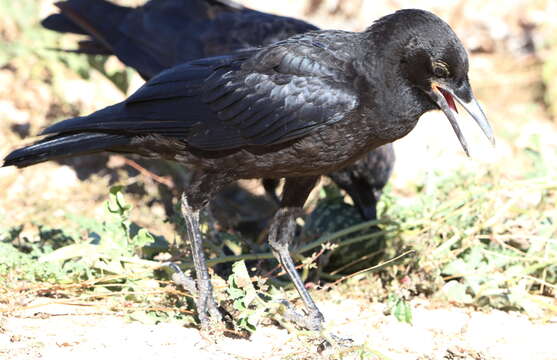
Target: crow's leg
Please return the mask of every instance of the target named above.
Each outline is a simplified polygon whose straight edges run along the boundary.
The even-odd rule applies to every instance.
[[[187,196],[184,192],[181,199],[181,211],[186,223],[187,232],[192,251],[192,256],[196,273],[198,291],[196,304],[199,318],[201,322],[202,326],[207,326],[209,322],[209,314],[214,320],[221,321],[221,316],[213,296],[212,287],[203,249],[202,240],[199,223],[199,215],[200,209],[195,209],[189,204]]]
[[[289,246],[295,234],[295,218],[301,213],[301,209],[319,177],[302,177],[300,178],[287,178],[285,184],[281,206],[274,217],[270,227],[268,241],[274,255],[288,274],[295,286],[305,305],[308,315],[304,316],[295,312],[290,304],[286,304],[288,308],[288,312],[287,317],[299,324],[311,330],[320,330],[325,319],[306,289],[295,267],[289,252]]]
[[[289,251],[289,244],[294,235],[295,225],[295,219],[299,212],[299,208],[281,208],[276,214],[269,232],[269,243],[274,255],[288,274],[302,299],[308,312],[307,316],[296,313],[292,305],[286,302],[282,302],[288,309],[287,317],[297,323],[311,330],[319,330],[324,319],[321,313],[305,287],[295,267]]]
[[[203,239],[200,231],[199,218],[200,211],[206,206],[213,193],[219,191],[224,185],[233,180],[229,179],[223,174],[194,173],[192,180],[187,189],[182,195],[181,200],[181,212],[186,224],[187,237],[190,242],[196,275],[196,305],[199,319],[203,328],[209,326],[209,317],[217,321],[221,321],[221,316],[216,302],[213,296],[212,287],[205,257],[203,250]],[[193,281],[182,274],[178,274],[173,277],[180,284],[187,288],[193,288]]]

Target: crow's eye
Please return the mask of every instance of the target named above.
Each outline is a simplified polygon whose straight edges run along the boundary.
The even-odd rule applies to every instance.
[[[450,76],[450,73],[446,64],[442,62],[436,62],[432,64],[433,73],[436,77],[441,78],[446,78]]]

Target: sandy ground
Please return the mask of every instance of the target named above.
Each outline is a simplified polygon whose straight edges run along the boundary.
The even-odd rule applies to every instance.
[[[330,353],[317,354],[318,345],[307,338],[273,326],[259,328],[249,339],[234,339],[223,336],[205,336],[196,329],[168,323],[150,325],[128,321],[125,317],[88,307],[55,304],[52,299],[38,299],[32,305],[44,305],[17,312],[3,320],[0,336],[0,358],[7,360],[45,359],[45,360],[118,358],[143,359],[297,359],[330,358]],[[340,336],[354,340],[353,352],[347,352],[345,358],[408,360],[413,359],[502,359],[509,360],[518,359],[557,360],[557,348],[554,341],[557,330],[557,320],[543,324],[532,323],[523,314],[494,311],[483,312],[420,299],[412,301],[414,320],[412,325],[399,322],[393,317],[384,315],[384,305],[357,300],[329,300],[319,303],[327,319],[327,327]],[[382,357],[371,353],[376,350]]]

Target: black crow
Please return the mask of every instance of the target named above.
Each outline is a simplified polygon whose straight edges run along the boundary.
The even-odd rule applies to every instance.
[[[289,253],[289,244],[294,234],[295,219],[320,176],[347,166],[375,148],[401,138],[413,129],[421,115],[428,111],[439,109],[446,115],[466,153],[468,148],[457,122],[455,100],[465,108],[493,143],[494,139],[489,123],[473,95],[468,79],[468,59],[465,49],[449,25],[432,13],[421,10],[401,10],[377,20],[364,32],[315,31],[295,36],[264,47],[230,55],[201,59],[171,68],[154,77],[126,100],[86,116],[69,119],[50,126],[42,133],[48,136],[34,144],[14,151],[5,158],[4,166],[24,167],[57,158],[105,151],[140,154],[147,157],[173,160],[196,169],[193,181],[182,195],[181,204],[191,245],[197,278],[197,308],[201,324],[208,325],[210,318],[221,319],[213,296],[199,228],[199,213],[214,193],[228,183],[244,178],[286,178],[280,206],[272,221],[268,238],[271,249],[292,280],[309,312],[302,323],[310,329],[321,329],[323,316],[303,285]]]
[[[77,52],[93,54],[114,54],[124,63],[134,68],[146,79],[150,78],[170,67],[195,59],[231,53],[236,50],[268,45],[296,34],[318,29],[317,27],[301,20],[265,13],[250,9],[230,0],[151,0],[142,6],[135,8],[116,5],[104,0],[71,0],[56,3],[61,13],[50,15],[42,21],[42,26],[55,31],[88,35],[87,40],[80,42]]]
[[[315,26],[301,20],[255,11],[232,1],[214,0],[162,0],[150,1],[138,8],[123,7],[101,0],[71,0],[57,3],[61,13],[51,15],[42,21],[43,26],[54,31],[88,35],[88,39],[79,43],[77,51],[92,54],[113,54],[126,64],[135,68],[146,80],[170,67],[195,59],[226,54],[239,50],[267,45],[307,31],[318,30]],[[376,206],[383,188],[390,177],[394,164],[394,151],[390,143],[371,152],[354,164],[330,174],[331,179],[349,194],[365,220],[376,220]],[[263,184],[268,194],[278,202],[275,189],[279,183],[273,179],[266,179]]]
[[[355,204],[360,211],[363,218],[367,220],[377,219],[376,206],[389,179],[393,169],[395,158],[394,150],[391,143],[389,143],[375,149],[367,154],[362,158],[344,169],[333,172],[328,175],[338,186],[346,191],[353,200]]]

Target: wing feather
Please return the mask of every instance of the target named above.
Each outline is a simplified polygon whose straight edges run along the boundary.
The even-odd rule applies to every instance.
[[[337,122],[358,105],[358,97],[350,88],[350,74],[343,73],[337,63],[329,69],[323,64],[315,65],[320,57],[326,55],[327,50],[310,42],[296,43],[285,42],[260,50],[245,51],[240,54],[199,60],[174,67],[156,76],[125,101],[84,117],[75,118],[56,124],[45,130],[44,134],[83,131],[109,132],[140,136],[154,134],[178,138],[193,147],[208,151],[225,150],[247,147],[273,145],[305,136],[317,128]]]

